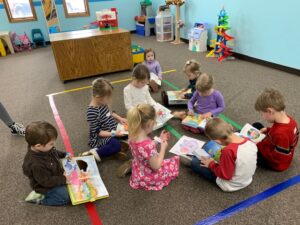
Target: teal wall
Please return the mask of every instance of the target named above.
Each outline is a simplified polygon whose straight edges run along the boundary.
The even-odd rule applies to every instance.
[[[253,0],[249,1],[243,0],[238,1],[234,0],[186,0],[186,4],[181,7],[181,17],[187,26],[181,33],[182,37],[187,38],[187,32],[195,22],[208,22],[210,26],[209,37],[214,39],[216,36],[213,32],[214,25],[217,24],[217,16],[223,5],[229,16],[229,22],[232,29],[228,33],[236,37],[234,51],[242,54],[293,68],[300,69],[300,62],[299,58],[300,46],[297,42],[297,38],[300,38],[299,19],[300,0],[294,0],[277,1],[271,0]],[[164,0],[153,0],[153,4],[155,9],[160,5],[164,4]]]
[[[60,0],[56,0],[57,4],[57,11],[62,31],[79,30],[83,26],[88,24],[91,22],[96,20],[95,11],[98,11],[102,9],[115,7],[118,11],[119,27],[124,28],[130,30],[135,30],[134,16],[139,14],[140,12],[139,0],[106,0],[102,1],[98,0],[89,0],[90,14],[92,16],[88,17],[66,18],[64,12],[63,6]],[[36,28],[40,28],[48,42],[49,38],[47,28],[42,8],[40,2],[34,0],[34,5],[37,15],[38,20],[33,22],[9,23],[6,12],[2,4],[0,2],[0,30],[7,30],[21,34],[25,31],[28,35],[31,34],[31,29]]]

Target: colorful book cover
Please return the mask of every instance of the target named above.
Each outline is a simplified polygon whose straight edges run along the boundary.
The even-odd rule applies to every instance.
[[[245,125],[240,132],[240,134],[244,137],[251,139],[253,142],[257,143],[261,141],[265,138],[265,134],[260,133],[260,131],[248,123],[246,124]]]
[[[219,144],[212,140],[208,142],[203,146],[203,148],[210,156],[211,157],[216,161],[219,162],[220,160],[221,150],[225,147],[220,145]]]
[[[205,156],[207,157],[209,156],[202,148],[205,143],[205,142],[192,138],[186,136],[182,136],[172,148],[170,151],[172,153],[178,155],[194,155],[194,151],[197,151],[201,156]]]
[[[70,184],[67,184],[67,187],[72,204],[73,205],[81,204],[87,202],[92,202],[96,200],[109,197],[109,194],[101,178],[97,165],[93,156],[84,156],[80,157],[73,157],[71,160],[67,159],[62,159],[62,164],[65,171],[70,180]]]
[[[156,124],[154,128],[154,130],[158,129],[164,126],[165,123],[173,117],[170,110],[158,103],[154,106],[154,107],[156,111]]]
[[[189,99],[182,98],[181,95],[184,94],[191,93],[191,89],[188,89],[188,90],[184,92],[180,91],[167,91],[168,101],[168,102],[170,105],[175,104],[187,104],[189,100]]]
[[[193,115],[188,115],[183,121],[182,119],[182,124],[187,126],[195,128],[199,128],[204,129],[206,125],[207,121],[207,119],[202,119],[200,115],[199,114],[195,114]]]

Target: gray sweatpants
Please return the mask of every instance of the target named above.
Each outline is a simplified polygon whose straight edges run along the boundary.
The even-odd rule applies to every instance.
[[[13,121],[8,113],[0,101],[0,118],[8,127],[14,124],[14,121]]]

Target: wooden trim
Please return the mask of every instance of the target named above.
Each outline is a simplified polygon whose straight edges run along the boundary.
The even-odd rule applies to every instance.
[[[6,11],[8,18],[9,22],[12,23],[24,22],[35,21],[37,20],[36,12],[34,7],[33,4],[33,0],[28,0],[30,5],[33,16],[33,17],[16,18],[13,18],[9,7],[9,3],[7,1],[9,0],[3,0],[4,7]]]
[[[63,6],[66,19],[67,18],[81,17],[85,17],[90,16],[90,12],[89,7],[88,0],[82,0],[84,1],[85,9],[86,12],[84,13],[69,13],[67,9],[66,0],[63,0]]]

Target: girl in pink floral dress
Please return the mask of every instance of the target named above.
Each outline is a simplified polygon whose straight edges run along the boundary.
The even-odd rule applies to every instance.
[[[130,109],[127,115],[129,130],[129,145],[130,145],[133,157],[132,166],[132,172],[130,180],[130,186],[135,189],[154,190],[158,191],[169,184],[174,179],[179,175],[179,157],[175,156],[169,159],[163,159],[168,145],[168,141],[170,134],[164,130],[161,133],[160,137],[161,141],[160,146],[160,152],[157,151],[157,141],[151,140],[147,135],[152,132],[154,127],[156,114],[155,109],[151,106],[146,104],[142,104]]]

